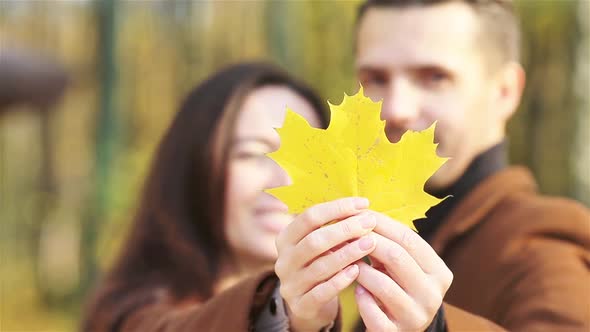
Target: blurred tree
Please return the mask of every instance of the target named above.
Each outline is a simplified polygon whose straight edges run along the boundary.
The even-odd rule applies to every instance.
[[[117,62],[115,56],[116,28],[117,17],[116,12],[117,0],[104,0],[96,3],[97,23],[99,42],[98,53],[99,64],[97,69],[99,82],[100,106],[97,115],[95,138],[95,171],[94,178],[89,206],[83,219],[83,224],[81,230],[81,274],[80,294],[85,294],[95,280],[97,273],[96,245],[98,236],[101,230],[101,226],[107,215],[109,196],[111,192],[111,180],[110,175],[117,146],[120,130],[116,106],[117,102]]]
[[[581,112],[575,96],[575,82],[577,43],[581,38],[580,22],[577,18],[578,1],[521,1],[517,3],[522,16],[523,38],[523,60],[527,73],[527,85],[521,106],[509,127],[510,147],[510,157],[513,162],[527,165],[537,177],[541,190],[546,193],[567,196],[573,196],[575,192],[571,155],[575,153],[574,142],[576,135],[576,114]]]

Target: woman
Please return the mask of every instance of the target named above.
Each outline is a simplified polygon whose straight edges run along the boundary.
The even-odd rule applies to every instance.
[[[289,177],[265,154],[279,148],[279,136],[272,128],[282,126],[286,105],[303,116],[313,126],[326,126],[327,121],[322,102],[306,87],[275,68],[264,64],[242,64],[230,67],[212,76],[190,93],[160,144],[128,239],[119,258],[98,289],[87,310],[83,325],[83,331],[287,331],[339,330],[338,295],[354,281],[359,281],[356,296],[360,314],[367,327],[374,330],[396,329],[435,330],[438,324],[431,324],[453,277],[442,261],[427,244],[408,228],[368,209],[367,199],[351,197],[316,205],[296,217],[287,214],[287,206],[262,190],[289,184]],[[368,255],[377,263],[371,266],[359,260]],[[393,261],[389,255],[394,251],[399,253]]]
[[[309,88],[272,66],[259,63],[252,63],[232,66],[216,74],[195,88],[184,102],[161,142],[155,156],[130,233],[114,266],[104,279],[89,306],[83,326],[84,330],[117,331],[136,309],[164,300],[175,308],[203,302],[228,288],[238,280],[256,270],[272,267],[277,255],[274,243],[276,234],[291,218],[286,212],[286,205],[261,190],[287,184],[288,176],[264,154],[278,149],[279,139],[273,128],[281,126],[287,106],[302,115],[314,126],[326,125],[327,121],[324,103]]]

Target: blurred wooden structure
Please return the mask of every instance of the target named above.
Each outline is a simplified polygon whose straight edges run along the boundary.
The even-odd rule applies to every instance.
[[[14,49],[3,49],[0,53],[0,112],[8,110],[16,104],[26,104],[34,106],[34,110],[43,111],[49,110],[64,93],[68,81],[68,77],[64,67],[57,62],[41,56],[35,55],[30,51]]]

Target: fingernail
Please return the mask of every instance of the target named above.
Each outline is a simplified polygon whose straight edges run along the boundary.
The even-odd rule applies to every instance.
[[[358,266],[355,264],[353,264],[346,268],[345,274],[350,278],[355,278],[358,272]]]
[[[361,226],[365,229],[371,229],[375,227],[376,225],[376,220],[375,216],[371,215],[365,215],[361,217]]]
[[[360,239],[359,244],[359,248],[364,251],[368,250],[372,248],[374,244],[374,240],[373,240],[372,236],[368,235]]]
[[[369,201],[367,198],[359,197],[355,199],[354,204],[355,208],[358,209],[358,210],[367,208],[369,205]]]
[[[366,289],[362,286],[361,285],[357,285],[356,290],[355,288],[355,292],[357,295],[361,295],[366,293]]]

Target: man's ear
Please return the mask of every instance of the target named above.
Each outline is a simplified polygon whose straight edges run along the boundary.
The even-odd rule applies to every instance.
[[[497,88],[495,97],[498,110],[504,121],[508,121],[518,107],[520,103],[525,84],[526,76],[524,69],[518,62],[511,62],[503,66],[503,67],[499,72],[497,78]]]

